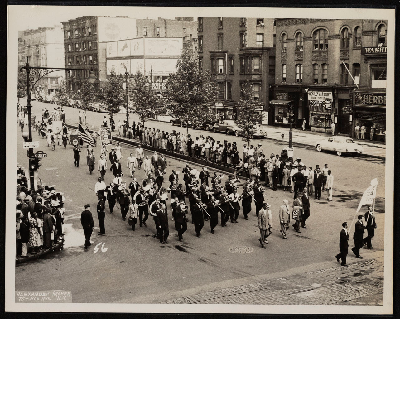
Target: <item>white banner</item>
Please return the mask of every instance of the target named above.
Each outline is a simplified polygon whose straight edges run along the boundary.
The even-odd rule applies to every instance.
[[[308,100],[311,101],[325,101],[329,100],[332,101],[333,99],[333,97],[332,92],[313,91],[308,91]]]
[[[376,196],[376,192],[378,183],[378,181],[376,178],[371,181],[371,186],[368,187],[364,193],[360,201],[360,203],[358,207],[357,212],[359,212],[362,206],[367,205],[372,205],[374,200]]]

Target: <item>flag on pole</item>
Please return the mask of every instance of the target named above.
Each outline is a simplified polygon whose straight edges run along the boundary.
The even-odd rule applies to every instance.
[[[367,205],[372,205],[376,196],[376,192],[378,183],[378,181],[376,178],[371,181],[371,185],[367,188],[362,197],[357,210],[357,214],[359,212],[362,206]]]
[[[83,128],[81,124],[79,124],[79,139],[83,140],[82,141],[87,143],[93,147],[94,147],[94,140],[89,132],[88,132]]]

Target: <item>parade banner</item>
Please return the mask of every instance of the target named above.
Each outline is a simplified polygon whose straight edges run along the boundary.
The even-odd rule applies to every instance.
[[[376,196],[376,192],[378,183],[378,181],[376,178],[371,181],[371,185],[367,188],[362,197],[359,205],[357,210],[357,214],[359,212],[362,206],[367,205],[372,205]]]

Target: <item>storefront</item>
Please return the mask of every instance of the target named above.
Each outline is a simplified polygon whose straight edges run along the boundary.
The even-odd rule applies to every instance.
[[[222,101],[224,102],[219,102],[215,103],[214,107],[212,107],[213,113],[215,115],[215,119],[220,121],[227,120],[235,120],[237,116],[237,112],[235,104],[233,101]]]
[[[299,128],[302,126],[303,118],[307,118],[307,114],[304,88],[300,85],[278,85],[273,87],[273,100],[269,100],[269,110],[271,122],[275,125],[287,125],[290,123],[289,118],[289,112],[293,113],[293,127]]]
[[[333,114],[333,95],[331,91],[317,91],[309,90],[308,93],[309,122],[311,131],[320,132],[326,132],[331,131],[331,126]]]
[[[274,100],[271,100],[270,103],[271,106],[274,107],[274,124],[280,125],[281,124],[289,124],[289,106],[291,102],[291,101],[287,100],[283,100],[278,99]]]
[[[386,91],[381,89],[376,90],[372,89],[366,90],[358,90],[354,92],[353,99],[353,137],[355,137],[355,128],[358,124],[360,128],[365,127],[365,140],[373,140],[385,142],[386,134]]]

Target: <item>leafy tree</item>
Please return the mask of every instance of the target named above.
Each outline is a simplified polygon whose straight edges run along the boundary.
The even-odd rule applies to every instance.
[[[177,64],[177,72],[170,75],[166,84],[166,97],[169,103],[169,107],[174,115],[187,125],[191,122],[199,124],[213,118],[211,108],[214,104],[217,98],[218,88],[216,82],[209,71],[199,71],[198,57],[193,51],[191,47],[187,47],[183,49],[182,54]]]
[[[160,102],[159,98],[156,94],[151,87],[151,83],[148,78],[142,72],[138,71],[137,73],[132,76],[130,81],[131,87],[131,97],[132,103],[136,113],[138,114],[142,123],[144,123],[148,119],[153,117],[157,110]]]
[[[99,95],[99,99],[101,103],[107,110],[111,116],[119,112],[121,106],[124,102],[123,80],[122,76],[116,75],[115,71],[111,71],[111,74],[108,79],[104,85],[100,90]]]
[[[27,94],[26,90],[27,88],[27,81],[26,70],[24,69],[22,70],[18,69],[18,73],[17,90],[17,96],[18,98],[22,98],[26,96]]]
[[[261,124],[261,114],[255,110],[261,106],[258,100],[254,100],[253,93],[253,89],[251,84],[248,80],[242,84],[241,89],[241,96],[237,106],[237,125],[242,129],[244,133],[244,137],[247,141],[248,145],[253,136],[257,124]]]
[[[75,95],[75,99],[80,101],[81,105],[81,109],[87,110],[89,104],[95,101],[98,96],[98,92],[95,86],[91,83],[87,81],[82,81],[80,87],[76,93]]]
[[[66,83],[63,79],[59,84],[59,88],[56,92],[54,100],[56,101],[56,103],[62,106],[68,106],[69,104],[68,100],[73,96],[67,88]]]

